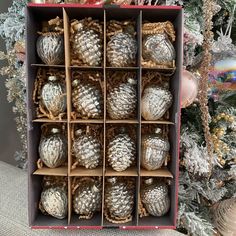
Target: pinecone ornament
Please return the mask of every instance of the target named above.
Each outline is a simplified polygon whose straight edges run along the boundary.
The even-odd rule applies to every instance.
[[[129,80],[128,78],[128,83],[122,83],[116,87],[112,89],[111,90],[108,94],[107,99],[107,111],[111,119],[126,119],[132,117],[137,107],[137,97],[136,86],[136,82],[135,80],[130,78]]]
[[[53,117],[57,117],[60,114],[64,112],[65,112],[66,108],[66,95],[65,97],[66,92],[66,88],[65,84],[58,82],[58,78],[55,76],[49,76],[48,78],[48,82],[42,87],[41,94],[41,100],[42,104],[46,109]]]
[[[85,28],[83,24],[82,23],[78,23],[75,28],[74,38],[72,44],[72,49],[74,53],[85,65],[92,66],[97,66],[101,65],[102,57],[102,43],[101,39],[98,34],[98,33],[91,29]]]
[[[141,146],[142,144],[141,164],[142,167],[148,170],[155,170],[161,167],[163,164],[168,154],[170,147],[169,141],[168,140],[163,138],[159,135],[161,130],[157,128],[154,134],[144,135],[142,137]]]
[[[159,87],[156,85],[148,85],[144,90],[142,95],[141,104],[141,109],[142,117],[146,120],[157,120],[161,118],[171,106],[172,104],[173,97],[169,90]]]
[[[39,151],[39,156],[42,161],[47,167],[51,168],[55,168],[61,166],[67,159],[67,140],[64,135],[61,134],[61,130],[58,128],[52,128],[49,135],[45,136],[43,135],[41,138],[38,151]]]
[[[111,38],[107,45],[107,59],[110,66],[115,67],[123,67],[132,66],[135,62],[136,55],[137,51],[137,43],[135,39],[128,33],[125,33],[121,32],[123,33],[118,33],[111,37]]]
[[[80,219],[81,218],[91,219],[95,212],[99,211],[101,210],[102,198],[102,186],[100,181],[92,179],[93,178],[84,178],[80,180],[80,181],[77,188],[74,193],[73,198],[73,209],[75,213],[80,215]]]
[[[168,189],[167,185],[161,182],[154,183],[153,177],[148,179],[144,181],[144,186],[142,186],[141,191],[141,201],[144,205],[145,208],[150,215],[155,216],[162,216],[166,214],[169,210],[170,206],[170,200],[168,194]]]
[[[44,34],[39,36],[37,40],[36,45],[38,55],[45,64],[50,65],[59,65],[64,63],[64,39],[63,35],[61,35],[54,33],[47,33],[49,34]]]
[[[41,194],[41,198],[40,202],[43,209],[47,213],[52,216],[56,218],[61,219],[65,218],[67,215],[68,205],[67,192],[64,188],[60,187],[57,187],[53,186],[55,187],[50,187],[46,189],[43,190]]]
[[[75,132],[76,138],[74,141],[72,149],[77,161],[79,165],[83,166],[88,169],[92,169],[95,168],[101,163],[102,159],[101,151],[101,147],[100,143],[98,139],[89,134],[83,134],[83,130],[78,130]]]
[[[77,79],[72,82],[72,102],[73,106],[80,117],[88,119],[88,118],[92,118],[97,119],[102,117],[103,97],[100,89],[91,83],[87,81],[77,80]]]
[[[123,223],[118,221],[127,221],[125,222],[131,221],[134,204],[134,193],[133,195],[134,188],[133,184],[128,183],[123,180],[116,177],[111,177],[107,179],[107,184],[105,190],[105,213],[107,220],[113,223]]]
[[[120,134],[117,135],[109,142],[107,152],[107,157],[109,165],[116,171],[123,171],[125,170],[132,165],[135,159],[136,150],[136,146],[135,143],[129,135],[122,130]]]
[[[152,61],[153,62],[159,65],[171,65],[175,59],[176,55],[175,54],[175,50],[172,43],[171,42],[168,37],[165,33],[161,34],[156,34],[147,36],[143,41],[143,56],[144,60]]]

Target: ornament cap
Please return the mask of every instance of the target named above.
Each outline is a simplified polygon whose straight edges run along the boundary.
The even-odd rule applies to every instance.
[[[59,79],[55,76],[49,76],[48,79],[48,81],[53,82],[57,81]]]
[[[79,129],[75,131],[75,136],[79,136],[83,133],[82,129]]]
[[[117,183],[117,179],[118,181],[117,177],[110,177],[112,178],[108,178],[107,181],[108,183],[112,183],[113,184]]]
[[[92,191],[96,193],[99,192],[99,188],[94,184],[92,187]]]
[[[154,179],[153,178],[149,178],[145,180],[144,179],[144,183],[147,185],[151,185],[153,183]]]
[[[79,85],[79,81],[80,80],[76,79],[72,82],[72,87],[75,87]]]
[[[51,129],[51,133],[53,134],[57,134],[61,132],[62,131],[58,128],[55,128],[55,127]]]
[[[137,81],[136,80],[132,78],[128,78],[128,80],[127,80],[129,84],[134,85],[138,84],[137,83]]]
[[[156,128],[154,132],[156,134],[161,134],[162,131],[161,128]]]

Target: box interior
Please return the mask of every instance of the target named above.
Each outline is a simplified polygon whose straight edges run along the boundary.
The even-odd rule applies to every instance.
[[[183,40],[182,35],[182,9],[164,9],[156,7],[139,9],[131,8],[105,8],[99,7],[95,8],[73,7],[69,5],[63,5],[63,7],[59,6],[51,7],[39,7],[27,6],[27,70],[28,74],[27,85],[28,125],[28,152],[29,162],[28,166],[29,180],[29,222],[30,226],[93,226],[112,227],[135,226],[171,227],[176,226],[178,171],[178,163],[180,120],[180,95],[182,60],[182,44]],[[169,120],[151,121],[142,120],[140,108],[142,76],[145,71],[158,71],[158,69],[152,68],[144,68],[141,66],[142,44],[142,23],[146,21],[155,22],[170,20],[174,25],[176,33],[176,40],[174,44],[176,52],[176,70],[170,80],[170,89],[174,99],[173,105],[170,109],[170,116]],[[97,70],[103,74],[103,83],[106,85],[109,81],[108,74],[117,71],[127,72],[126,71],[136,72],[138,101],[137,110],[137,117],[129,120],[110,120],[106,111],[106,104],[107,90],[104,91],[104,114],[102,119],[94,120],[84,120],[80,119],[74,120],[71,117],[72,106],[71,103],[71,88],[72,72],[75,70],[86,71],[92,71]],[[34,84],[38,68],[43,68],[46,70],[50,67],[43,64],[37,56],[36,48],[37,32],[41,30],[41,22],[55,18],[58,15],[64,22],[65,64],[51,66],[65,71],[66,76],[67,98],[67,117],[62,120],[51,120],[44,118],[38,119],[36,116],[36,107],[32,99]],[[75,19],[81,20],[86,17],[91,17],[94,19],[98,19],[103,23],[104,31],[104,56],[103,64],[99,67],[88,67],[72,66],[70,58],[70,20]],[[108,66],[106,60],[106,46],[107,42],[106,33],[106,25],[109,20],[135,20],[136,26],[138,47],[136,67],[114,68]],[[103,146],[103,165],[93,170],[89,170],[79,167],[72,171],[71,138],[71,129],[74,124],[84,125],[95,124],[100,124],[104,133]],[[127,178],[135,177],[135,204],[132,221],[125,224],[113,224],[107,221],[104,215],[104,193],[106,178],[109,176],[124,176]],[[136,129],[137,159],[136,165],[123,172],[117,172],[107,166],[106,159],[106,150],[107,142],[106,135],[108,128],[113,125],[127,125]],[[67,128],[68,146],[68,167],[61,167],[54,169],[45,168],[37,170],[38,148],[41,133],[40,128],[43,123],[52,123],[66,124]],[[155,125],[157,124],[169,126],[169,139],[171,146],[170,154],[171,158],[167,166],[155,171],[148,171],[140,168],[142,127],[146,125]],[[90,220],[80,220],[78,216],[73,213],[72,206],[71,181],[74,176],[102,176],[103,188],[103,194],[102,211],[98,213]],[[171,208],[167,215],[160,217],[153,217],[151,216],[139,218],[138,211],[138,207],[141,178],[146,176],[163,177],[171,179],[170,190]],[[67,219],[59,220],[52,217],[43,215],[38,209],[38,205],[42,188],[41,183],[43,175],[68,176],[68,215]]]

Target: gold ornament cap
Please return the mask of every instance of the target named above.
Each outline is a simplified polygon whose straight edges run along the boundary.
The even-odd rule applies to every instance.
[[[153,184],[154,180],[153,178],[149,178],[145,180],[144,179],[144,183],[147,185],[149,185]]]
[[[72,87],[77,87],[79,85],[79,81],[80,80],[76,79],[72,82]]]
[[[117,177],[110,177],[112,178],[108,178],[107,181],[109,183],[113,184],[117,183],[117,179],[118,181]]]
[[[53,127],[51,130],[51,133],[54,134],[58,134],[62,131],[58,128]]]
[[[77,136],[77,137],[81,135],[82,135],[83,132],[82,129],[79,129],[75,131],[75,136]]]
[[[57,81],[59,79],[55,76],[49,76],[48,79],[48,81],[53,82]]]

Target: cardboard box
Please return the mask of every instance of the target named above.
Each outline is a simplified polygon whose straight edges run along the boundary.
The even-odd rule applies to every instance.
[[[118,227],[121,229],[151,229],[172,228],[176,227],[178,188],[178,172],[180,132],[180,87],[182,68],[183,46],[183,12],[182,8],[175,6],[170,7],[162,6],[109,6],[66,4],[34,4],[30,3],[26,9],[27,21],[27,85],[28,125],[28,155],[29,161],[28,165],[29,191],[29,225],[34,229],[51,228],[58,229],[101,229],[105,227]],[[138,81],[138,96],[139,100],[138,104],[137,119],[129,120],[111,120],[107,118],[106,109],[104,109],[104,118],[100,120],[72,120],[70,114],[72,110],[71,101],[71,72],[76,69],[79,70],[97,70],[103,73],[104,77],[104,84],[108,82],[107,73],[119,70],[136,72]],[[136,21],[136,25],[138,45],[137,66],[129,68],[109,68],[106,63],[106,50],[104,50],[104,58],[103,65],[97,68],[87,67],[71,66],[70,61],[69,28],[69,21],[73,19],[82,19],[86,17],[90,17],[101,20],[106,28],[106,22],[111,19],[120,20],[127,20],[131,19]],[[169,20],[174,24],[176,35],[176,40],[174,44],[176,51],[176,70],[170,81],[170,89],[173,95],[174,101],[170,111],[169,119],[158,121],[146,121],[141,118],[140,110],[141,88],[142,75],[147,71],[158,71],[158,69],[152,68],[144,68],[141,66],[142,44],[141,28],[142,23],[147,20],[151,22],[156,22]],[[38,68],[42,68],[47,69],[49,66],[42,64],[39,59],[36,52],[36,41],[38,36],[37,31],[41,31],[41,22],[58,16],[63,19],[64,23],[65,57],[65,65],[52,66],[65,71],[66,75],[67,97],[67,119],[53,121],[48,119],[38,119],[36,116],[36,108],[32,98],[34,87],[34,82]],[[136,181],[135,202],[135,208],[132,222],[122,225],[109,223],[104,216],[104,208],[90,220],[79,220],[77,216],[72,212],[71,205],[71,181],[74,176],[102,176],[103,182],[103,202],[102,207],[104,207],[104,185],[106,176],[134,176]],[[74,170],[71,169],[72,164],[71,147],[71,126],[75,124],[97,123],[103,126],[104,134],[104,150],[103,165],[95,170],[89,170],[79,167]],[[109,125],[127,124],[136,128],[137,134],[137,165],[123,172],[117,172],[107,167],[105,156],[106,152],[106,132]],[[67,125],[68,147],[68,167],[61,167],[54,169],[45,168],[37,170],[38,148],[41,133],[40,126],[44,123],[54,123],[56,122],[63,123]],[[148,171],[140,168],[141,138],[142,127],[148,124],[159,124],[169,127],[169,140],[171,145],[170,158],[167,166],[155,171]],[[138,207],[141,178],[146,176],[165,177],[171,179],[170,192],[171,208],[167,215],[160,217],[153,217],[151,216],[139,218],[138,213]],[[67,176],[68,180],[68,218],[63,220],[59,220],[52,217],[43,215],[38,209],[38,205],[42,188],[41,183],[43,175]],[[106,107],[106,89],[104,92],[104,108]],[[106,39],[105,34],[106,30],[104,28],[104,48],[106,48]]]

